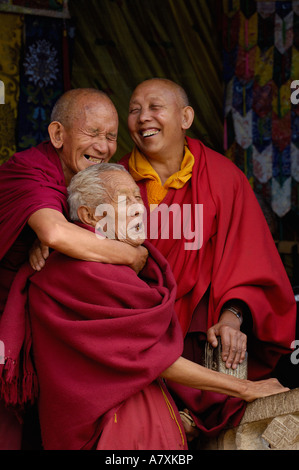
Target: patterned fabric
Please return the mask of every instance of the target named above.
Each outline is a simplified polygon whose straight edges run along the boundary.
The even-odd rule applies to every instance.
[[[25,21],[25,26],[26,36],[22,60],[21,73],[21,86],[18,112],[20,117],[19,122],[17,139],[18,150],[23,150],[36,145],[49,137],[47,129],[50,121],[50,115],[54,104],[68,86],[65,86],[64,61],[64,41],[66,30],[64,21],[45,17],[38,17],[27,15]]]
[[[282,217],[292,209],[298,211],[299,181],[299,106],[291,103],[291,82],[299,78],[299,1],[277,1],[223,0],[223,31],[225,98],[224,112],[225,116],[225,129],[224,143],[226,155],[236,163],[245,173],[257,195],[270,205],[277,216]]]
[[[0,67],[0,79],[4,84],[4,92],[5,104],[0,104],[0,164],[7,160],[11,156],[16,152],[15,138],[19,92],[19,67],[21,40],[23,24],[23,17],[12,14],[4,14],[0,16],[0,56],[1,60]]]

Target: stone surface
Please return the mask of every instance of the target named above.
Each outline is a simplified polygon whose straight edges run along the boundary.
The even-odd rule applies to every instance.
[[[295,389],[283,393],[255,400],[247,405],[244,415],[238,427],[229,429],[222,431],[218,438],[201,443],[200,449],[223,450],[299,450],[299,389]]]
[[[246,352],[246,357],[242,364],[239,364],[236,369],[227,368],[224,361],[223,361],[221,356],[222,352],[221,341],[218,336],[218,346],[215,348],[211,346],[208,342],[206,342],[205,349],[204,360],[203,365],[207,368],[243,379],[247,379],[248,361],[247,354]]]

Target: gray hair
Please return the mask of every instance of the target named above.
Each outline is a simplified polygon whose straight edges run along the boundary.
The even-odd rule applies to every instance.
[[[129,174],[125,168],[122,165],[114,163],[100,163],[91,166],[77,173],[72,179],[68,188],[68,199],[70,218],[73,222],[79,220],[77,212],[80,206],[84,205],[90,207],[95,208],[99,205],[105,203],[107,198],[106,181],[103,177],[105,173],[113,171],[123,171]]]

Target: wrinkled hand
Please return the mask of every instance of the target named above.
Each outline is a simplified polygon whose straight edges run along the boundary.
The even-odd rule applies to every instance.
[[[279,382],[276,378],[267,379],[254,382],[252,381],[244,381],[245,385],[245,391],[242,397],[245,401],[250,402],[254,401],[255,399],[281,393],[288,392],[289,388],[285,387],[281,384]]]
[[[45,266],[45,260],[48,258],[49,254],[49,247],[45,245],[44,245],[37,239],[36,239],[29,252],[29,262],[31,266],[34,270],[39,271]]]
[[[142,270],[146,263],[148,256],[148,250],[143,246],[139,246],[135,248],[135,255],[134,260],[131,264],[130,266],[137,274]]]
[[[207,340],[213,347],[217,347],[218,343],[217,337],[221,337],[222,351],[222,360],[226,363],[226,367],[229,368],[236,369],[238,365],[244,361],[247,347],[247,337],[244,333],[240,331],[240,322],[238,318],[226,311],[221,316],[219,322],[210,328],[207,333]]]

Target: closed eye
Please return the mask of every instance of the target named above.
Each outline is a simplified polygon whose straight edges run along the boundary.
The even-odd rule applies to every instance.
[[[133,114],[139,112],[140,110],[140,108],[132,108],[130,109],[129,110],[129,114]]]

